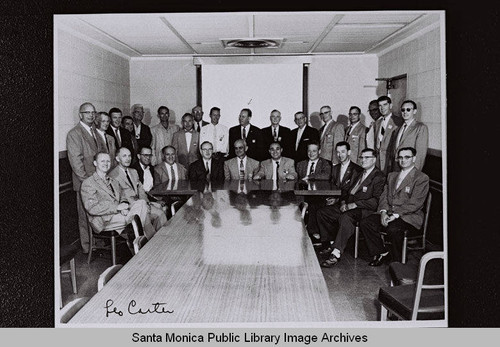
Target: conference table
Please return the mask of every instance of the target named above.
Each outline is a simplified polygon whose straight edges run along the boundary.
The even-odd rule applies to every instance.
[[[231,181],[218,184],[193,184],[186,181],[178,182],[177,187],[157,186],[150,193],[156,196],[189,195],[189,199],[140,251],[130,259],[98,293],[70,320],[68,324],[121,324],[212,323],[289,322],[322,322],[335,320],[326,284],[311,242],[302,220],[298,204],[305,195],[322,195],[337,196],[341,193],[328,182],[319,182],[315,187],[307,182],[262,180],[264,181]]]

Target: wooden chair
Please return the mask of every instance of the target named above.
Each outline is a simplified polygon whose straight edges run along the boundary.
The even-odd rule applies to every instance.
[[[440,259],[441,266],[439,267],[444,273],[444,252],[438,251],[425,253],[420,261],[416,283],[412,284],[400,285],[380,288],[378,298],[381,305],[381,320],[386,321],[388,312],[403,320],[435,320],[444,319],[445,296],[444,291],[445,286],[444,277],[429,276],[428,262]],[[437,282],[436,278],[441,278]]]
[[[72,285],[73,293],[77,295],[76,265],[75,267],[75,257],[79,250],[79,247],[73,244],[68,245],[64,245],[60,247],[60,267],[69,261],[70,268],[65,270],[60,269],[60,275],[69,273],[70,275]],[[63,301],[62,298],[62,289],[60,286],[60,308],[62,308]]]
[[[81,297],[83,298],[78,298],[70,302],[61,309],[60,314],[60,323],[67,323],[85,304],[91,299],[88,297]]]
[[[143,235],[141,236],[140,236],[133,241],[134,254],[137,254],[142,247],[148,242],[148,239]]]
[[[98,283],[98,291],[100,291],[109,280],[124,266],[120,264],[117,265],[114,265],[109,267],[99,276]]]

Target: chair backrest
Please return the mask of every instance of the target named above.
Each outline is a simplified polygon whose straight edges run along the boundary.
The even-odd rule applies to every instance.
[[[434,259],[444,259],[444,252],[440,251],[436,251],[432,252],[429,252],[423,255],[420,262],[418,273],[416,289],[415,296],[412,313],[412,320],[416,320],[418,315],[421,296],[423,290],[430,290],[443,289],[444,291],[445,285],[445,280],[443,275],[442,283],[436,284],[424,284],[425,273],[428,262]],[[444,300],[443,305],[439,305],[431,308],[426,308],[426,312],[437,312],[444,311]]]
[[[148,239],[143,235],[141,236],[140,236],[133,241],[134,253],[137,254],[142,247],[148,242]]]
[[[109,280],[121,269],[123,265],[119,264],[108,267],[99,277],[98,282],[98,291],[100,291]]]
[[[67,323],[85,304],[91,299],[88,297],[82,297],[74,300],[70,302],[63,307],[60,312],[60,323]]]

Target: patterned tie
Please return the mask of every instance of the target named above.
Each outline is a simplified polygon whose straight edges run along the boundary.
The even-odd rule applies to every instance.
[[[176,179],[175,173],[173,165],[169,165],[171,166],[171,176],[173,181],[177,180]]]
[[[403,126],[403,128],[401,134],[400,134],[397,146],[399,146],[399,144],[400,144],[405,131],[407,126],[406,122]]]
[[[104,135],[107,149],[108,154],[109,152],[109,144],[105,133]]]
[[[205,162],[206,168],[206,176],[207,180],[210,180],[210,170],[208,162]]]
[[[365,170],[362,175],[356,184],[351,191],[351,195],[354,195],[357,191],[361,185],[362,182],[364,181],[366,172]]]
[[[242,135],[242,139],[246,141],[246,130],[244,126],[243,128]]]
[[[276,127],[275,129],[274,127],[273,132],[274,141],[277,141],[277,136]]]
[[[243,160],[244,159],[240,159],[239,174],[239,176],[240,180],[244,180],[245,178],[245,174]]]
[[[313,162],[312,161],[309,172],[308,176],[309,175],[314,174],[314,167],[315,163]]]
[[[121,146],[121,139],[119,135],[118,129],[114,129],[116,140],[117,138],[117,143],[119,149]]]
[[[345,138],[345,142],[346,141],[349,139],[351,130],[352,130],[352,126],[350,125],[347,130]]]
[[[128,172],[127,168],[125,171],[127,179],[131,187],[134,188],[135,191],[135,188],[128,173]]]

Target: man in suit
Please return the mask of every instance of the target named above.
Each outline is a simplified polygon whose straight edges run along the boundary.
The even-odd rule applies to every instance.
[[[428,146],[428,129],[425,124],[416,120],[415,115],[417,112],[417,106],[415,102],[411,100],[405,100],[402,104],[401,109],[402,117],[404,121],[403,125],[398,128],[398,130],[393,133],[395,144],[394,157],[396,157],[396,153],[402,148],[407,147],[412,147],[416,149],[415,166],[418,170],[422,170],[425,162]],[[392,171],[399,171],[396,158],[394,158]]]
[[[149,192],[153,186],[154,181],[153,176],[153,168],[151,164],[152,150],[150,147],[142,147],[137,155],[138,159],[137,163],[131,165],[137,172],[139,180],[142,184],[145,191]]]
[[[187,177],[187,172],[186,168],[182,165],[176,162],[176,149],[170,145],[166,146],[162,149],[162,155],[163,161],[154,167],[154,186],[155,186],[167,181],[172,182],[178,180],[185,180]]]
[[[126,130],[130,136],[130,139],[131,147],[125,146],[123,147],[127,147],[130,151],[130,148],[132,148],[131,153],[133,154],[133,158],[132,162],[134,165],[137,161],[137,159],[136,155],[139,151],[140,150],[139,145],[136,138],[134,134],[134,127],[133,118],[129,116],[124,116],[122,119],[122,128]]]
[[[162,151],[164,147],[172,144],[173,134],[179,131],[180,129],[179,125],[169,123],[169,109],[165,106],[160,106],[157,111],[157,115],[161,122],[151,128],[152,136],[151,147],[153,150],[152,165],[157,165],[162,163]]]
[[[80,191],[82,181],[91,176],[95,172],[95,167],[93,163],[95,154],[98,153],[98,149],[97,136],[93,127],[93,123],[96,115],[95,107],[89,102],[82,104],[79,108],[79,116],[80,120],[78,124],[68,132],[66,140],[67,153],[69,162],[72,169],[72,174],[73,188],[76,193],[78,220],[78,225],[81,245],[84,253],[88,253],[89,249],[89,226]]]
[[[320,151],[319,144],[314,142],[310,142],[307,147],[308,160],[301,161],[297,164],[297,168],[298,178],[302,180],[329,180],[331,176],[332,163],[327,160],[320,157]]]
[[[294,118],[295,123],[298,127],[292,130],[291,131],[291,139],[292,153],[291,158],[297,163],[308,159],[308,145],[311,143],[319,143],[320,139],[318,130],[307,125],[308,123],[308,119],[306,115],[301,111],[295,113]]]
[[[259,168],[259,162],[247,156],[246,152],[248,148],[245,142],[241,139],[237,139],[234,144],[234,149],[237,157],[225,161],[224,166],[224,175],[226,181],[235,180],[251,180],[258,170]]]
[[[196,106],[192,108],[192,114],[194,121],[194,129],[199,133],[201,133],[201,128],[204,126],[210,124],[202,119],[204,113],[201,106]]]
[[[404,231],[414,232],[422,227],[424,218],[423,207],[429,191],[429,177],[415,167],[416,151],[413,147],[403,147],[398,152],[398,161],[402,171],[389,173],[386,183],[378,204],[377,212],[361,220],[359,226],[365,238],[369,253],[374,258],[368,265],[373,266],[379,266],[387,259],[389,254],[380,235],[380,230],[385,229],[391,245],[390,250],[393,260],[401,262]]]
[[[143,106],[139,104],[136,104],[132,106],[131,112],[134,123],[134,135],[137,141],[139,148],[145,146],[151,146],[152,136],[151,130],[147,125],[142,122],[144,115],[144,111]]]
[[[361,112],[360,108],[356,106],[352,106],[349,110],[349,118],[350,124],[346,131],[345,137],[345,141],[348,142],[351,148],[350,160],[357,164],[361,164],[361,160],[359,158],[362,150],[366,148],[366,127],[361,123],[360,118]]]
[[[330,106],[323,106],[320,110],[320,115],[324,123],[324,125],[319,129],[320,135],[321,157],[331,161],[334,165],[338,163],[335,153],[336,144],[339,142],[344,141],[345,134],[343,125],[340,123],[333,120],[332,116],[332,112]]]
[[[115,107],[110,109],[108,113],[111,119],[111,123],[106,132],[107,134],[112,136],[115,141],[116,149],[121,147],[125,147],[129,149],[133,154],[138,152],[138,147],[131,133],[121,124],[125,121],[122,115],[122,111],[118,108]],[[134,123],[130,116],[130,123]],[[113,155],[112,160],[115,160]]]
[[[121,233],[137,214],[141,221],[145,235],[149,240],[155,234],[155,230],[151,223],[148,211],[148,206],[145,200],[138,200],[131,203],[128,201],[118,182],[107,175],[111,165],[111,159],[108,153],[97,153],[95,157],[93,164],[97,170],[93,174],[82,182],[81,189],[81,194],[84,206],[88,214],[88,218],[96,233],[109,230],[115,230],[126,239],[128,236]]]
[[[392,158],[391,157],[391,143],[392,134],[401,123],[400,118],[393,115],[392,112],[392,100],[387,96],[382,96],[377,99],[379,105],[379,109],[382,116],[375,123],[374,131],[375,137],[375,149],[378,153],[377,158],[377,167],[386,174],[388,172]]]
[[[326,206],[317,211],[317,220],[322,242],[327,242],[334,241],[333,247],[328,247],[320,252],[321,255],[327,255],[330,257],[320,264],[323,267],[331,267],[337,264],[350,238],[355,232],[356,224],[363,218],[375,212],[377,207],[379,198],[384,188],[385,176],[375,165],[376,161],[376,152],[372,149],[363,149],[361,153],[361,164],[363,171],[357,174],[354,178],[356,182],[345,197],[345,200],[338,201],[332,205]]]
[[[123,147],[118,150],[116,157],[118,165],[108,173],[119,184],[125,197],[130,204],[138,200],[144,200],[148,206],[148,211],[155,230],[157,231],[167,223],[167,215],[162,211],[163,204],[156,202],[151,202],[143,187],[136,170],[130,167],[132,159],[131,153],[127,148]]]
[[[189,167],[189,165],[200,158],[199,147],[199,133],[194,130],[193,125],[193,116],[189,113],[185,113],[182,118],[182,123],[183,129],[180,130],[173,134],[172,141],[172,146],[176,148],[177,158],[178,162],[185,167]]]
[[[263,138],[263,142],[264,148],[269,148],[270,144],[274,142],[279,142],[283,149],[283,156],[287,157],[291,157],[292,153],[291,138],[291,131],[288,127],[280,126],[281,117],[281,113],[277,110],[273,110],[270,115],[271,126],[261,129],[261,134]],[[271,155],[264,153],[263,156],[264,159],[269,159]]]
[[[206,141],[201,144],[201,150],[202,158],[196,161],[189,166],[188,172],[188,176],[190,181],[201,182],[220,183],[224,181],[224,161],[212,157],[213,147],[211,143]]]
[[[298,176],[295,170],[294,160],[286,157],[282,157],[282,150],[280,143],[276,143],[271,144],[269,148],[271,159],[264,160],[260,164],[258,172],[254,175],[254,179],[258,180],[261,179],[272,179],[276,181],[281,180],[296,180]]]
[[[94,121],[96,129],[98,146],[98,151],[101,152],[109,153],[112,161],[111,168],[114,168],[117,164],[115,159],[116,149],[115,140],[111,135],[107,134],[107,130],[109,127],[111,121],[108,113],[104,112],[99,112],[96,116]]]
[[[248,147],[247,155],[257,160],[262,160],[262,154],[263,142],[261,136],[260,137],[261,132],[260,128],[250,124],[250,122],[252,115],[252,111],[247,108],[241,110],[239,117],[239,125],[229,128],[229,143],[232,144],[238,139],[244,139]],[[236,155],[234,151],[234,148],[230,148],[229,158],[234,158]]]
[[[366,130],[366,147],[369,148],[377,148],[375,147],[375,143],[374,126],[375,122],[382,116],[379,109],[378,102],[377,100],[373,100],[369,102],[368,110],[370,117],[366,122],[365,124],[369,124]]]
[[[222,159],[228,155],[229,149],[229,132],[227,128],[223,124],[219,124],[220,114],[220,108],[216,107],[212,107],[210,111],[210,116],[211,122],[201,128],[200,139],[199,143],[201,148],[201,143],[207,141],[211,143],[214,147],[213,152],[214,150],[213,156],[217,159]]]

